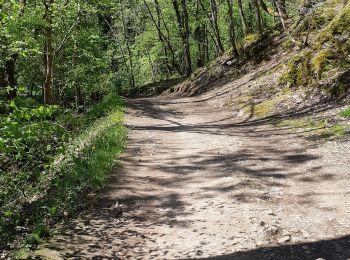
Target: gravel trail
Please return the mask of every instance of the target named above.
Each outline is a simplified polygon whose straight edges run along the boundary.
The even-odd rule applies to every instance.
[[[176,99],[162,98],[137,99],[129,100],[126,121],[129,131],[128,147],[120,159],[120,164],[111,174],[110,179],[91,210],[84,212],[58,235],[37,251],[37,255],[45,259],[319,259],[346,259],[350,257],[350,172],[349,143],[330,142],[318,145],[286,130],[276,128],[258,120],[247,120],[235,117],[212,96]],[[119,201],[123,214],[119,219],[109,208]]]

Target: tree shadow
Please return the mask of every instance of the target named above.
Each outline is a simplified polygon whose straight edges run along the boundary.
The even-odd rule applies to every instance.
[[[177,100],[141,99],[127,100],[133,119],[128,124],[129,129],[138,133],[130,136],[128,149],[120,159],[120,166],[113,171],[104,188],[91,209],[79,215],[79,219],[63,230],[60,236],[55,237],[56,242],[47,244],[47,248],[63,252],[63,257],[71,259],[127,259],[136,255],[140,258],[149,258],[151,245],[157,248],[157,237],[166,236],[161,230],[175,228],[189,229],[192,225],[184,219],[200,210],[211,212],[212,209],[219,210],[223,207],[234,207],[240,205],[251,207],[262,203],[272,207],[279,204],[291,194],[281,196],[275,193],[292,185],[309,185],[313,188],[326,181],[339,181],[340,176],[322,171],[322,157],[307,150],[308,146],[291,144],[302,140],[293,140],[288,128],[277,130],[270,124],[280,119],[307,115],[312,113],[329,109],[328,104],[321,102],[316,106],[312,105],[282,114],[260,119],[234,119],[226,114],[217,117],[205,116],[211,112],[211,108],[204,103],[191,104],[190,112],[184,103],[178,104]],[[347,259],[336,255],[348,256],[349,236],[345,238],[309,243],[260,248],[248,251],[202,259],[317,259],[312,257],[326,257],[326,259]],[[314,190],[301,191],[291,197],[297,207],[314,208],[318,197],[340,195],[342,191],[329,192]],[[109,209],[118,200],[123,207],[124,214],[121,219],[114,218]],[[183,133],[187,141],[179,142],[191,150],[183,154],[184,147],[171,143],[167,138],[172,137],[181,138]],[[215,200],[226,195],[230,205],[214,205]],[[189,114],[194,118],[199,114],[201,119],[186,123],[186,118]],[[195,209],[191,203],[199,201],[203,204],[200,209]],[[191,185],[200,187],[194,192],[186,188]],[[210,223],[204,218],[198,218],[191,221]],[[220,142],[224,140],[224,149],[215,143],[216,139]],[[322,213],[326,214],[331,208],[325,208]],[[186,200],[184,196],[191,196],[191,201]],[[98,255],[105,251],[105,256]],[[206,142],[202,147],[200,142]],[[234,148],[230,149],[231,143]]]
[[[224,255],[221,255],[203,258],[193,258],[191,259],[206,260],[278,260],[314,260],[318,259],[335,260],[349,259],[350,255],[350,236],[346,236],[334,239],[317,241],[313,242],[289,245],[276,246],[272,247],[264,247],[256,249]]]

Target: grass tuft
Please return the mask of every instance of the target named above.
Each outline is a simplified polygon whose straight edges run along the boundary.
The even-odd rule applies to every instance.
[[[342,117],[349,118],[350,118],[350,107],[349,107],[345,109],[338,114]]]

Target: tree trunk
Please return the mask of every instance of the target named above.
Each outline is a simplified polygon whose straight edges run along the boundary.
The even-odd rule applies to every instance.
[[[52,91],[53,69],[53,60],[54,56],[53,41],[53,36],[52,23],[53,18],[52,9],[52,5],[54,2],[54,0],[47,0],[44,2],[45,8],[45,20],[46,24],[45,31],[45,63],[44,78],[45,78],[43,86],[43,94],[44,104],[47,105],[52,104]]]
[[[246,17],[243,10],[242,0],[238,0],[238,8],[239,14],[243,29],[244,35],[245,36],[246,36],[250,33],[250,29],[247,22]]]
[[[207,49],[206,40],[206,26],[204,25],[199,25],[195,28],[194,32],[194,36],[197,42],[198,50],[197,67],[202,67],[205,65],[207,58],[206,59],[207,52],[206,47]]]
[[[191,75],[192,71],[192,65],[190,49],[190,38],[189,19],[188,15],[187,6],[186,0],[182,0],[183,23],[183,31],[184,51],[184,55],[186,67],[186,75],[187,77]]]
[[[217,4],[216,0],[210,0],[211,12],[211,18],[213,26],[214,32],[216,38],[217,44],[218,53],[221,54],[225,53],[224,52],[224,48],[222,43],[221,38],[220,32],[218,24],[218,15]]]
[[[175,70],[176,70],[176,66],[173,65],[173,68],[171,68],[172,66],[169,60],[169,57],[167,47],[165,43],[161,34],[159,32],[158,34],[158,38],[161,43],[162,43],[162,47],[165,59],[165,63],[166,73],[169,77],[170,76],[172,71]],[[160,7],[158,0],[154,0],[154,2],[156,6],[157,19],[157,23],[156,27],[160,29],[161,28],[162,16],[161,10]],[[174,60],[174,65],[175,63],[175,58]],[[175,57],[174,54],[173,57]],[[167,27],[166,28],[167,30]]]
[[[8,97],[9,99],[13,99],[16,98],[17,94],[17,82],[15,74],[16,66],[17,54],[12,54],[9,60],[6,61],[6,70],[5,68],[6,74],[6,80],[7,86],[9,89],[8,93]]]
[[[167,38],[162,31],[160,26],[161,14],[162,16],[160,9],[161,11],[159,4],[157,0],[154,0],[156,5],[158,22],[156,21],[150,8],[146,1],[144,0],[144,3],[148,11],[150,17],[157,30],[160,41],[162,44],[166,53],[168,50],[170,51],[172,67],[181,75],[182,73],[179,65],[175,57],[175,53],[170,42],[169,36],[169,34]]]
[[[80,82],[76,82],[74,83],[75,99],[76,109],[82,111],[81,108],[84,104],[82,96],[82,92],[80,84]],[[77,39],[78,35],[75,35],[74,42],[74,47],[73,58],[72,62],[75,67],[78,63],[78,46]],[[79,25],[77,25],[77,28],[79,28]],[[75,76],[77,76],[76,74]]]
[[[230,42],[232,49],[233,53],[237,56],[238,56],[238,50],[236,42],[236,36],[234,23],[233,10],[233,0],[227,0],[228,10],[229,28],[229,34]]]
[[[283,0],[273,0],[274,4],[276,7],[282,26],[284,30],[288,30],[287,29],[285,21],[287,19],[287,15],[285,1]]]
[[[120,14],[122,19],[122,23],[124,38],[126,44],[128,55],[129,62],[130,68],[130,73],[129,77],[130,85],[131,88],[135,88],[135,83],[134,68],[133,64],[132,53],[129,40],[128,37],[125,19],[123,9],[120,9]],[[124,4],[122,3],[120,6],[121,6]]]
[[[6,95],[8,99],[14,99],[17,95],[17,82],[15,73],[16,69],[16,66],[17,54],[12,54],[5,62],[4,67],[0,69],[0,87],[7,90],[7,95]]]
[[[187,77],[191,75],[192,71],[192,67],[190,51],[189,36],[190,36],[189,29],[188,15],[187,8],[186,0],[181,0],[181,13],[179,7],[177,0],[172,0],[173,6],[176,14],[178,25],[179,31],[181,36],[183,49],[183,58],[182,56],[183,64],[183,74]]]
[[[252,0],[253,5],[255,10],[256,22],[256,27],[258,34],[262,34],[263,32],[263,27],[262,18],[259,5],[257,0]]]

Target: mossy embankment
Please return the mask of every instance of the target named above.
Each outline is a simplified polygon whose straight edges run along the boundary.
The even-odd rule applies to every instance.
[[[346,3],[339,0],[329,0],[314,7],[295,30],[293,36],[298,41],[304,43],[291,56],[285,68],[285,70],[281,78],[281,84],[286,84],[291,87],[315,87],[320,89],[333,98],[342,98],[347,95],[350,87],[349,81],[350,61],[349,52],[350,54],[350,2]]]
[[[266,53],[273,53],[268,58],[267,54],[262,61],[253,63],[248,59],[240,73],[227,85],[238,86],[237,90],[227,91],[232,92],[226,102],[227,107],[237,111],[238,115],[250,120],[255,120],[259,122],[269,122],[278,127],[302,134],[306,137],[315,140],[343,139],[350,137],[350,123],[348,113],[350,82],[350,2],[335,0],[317,1],[309,10],[307,14],[290,27],[289,32],[282,36],[277,36],[269,42],[275,42],[266,48]],[[253,45],[261,40],[254,37],[247,37],[253,39]],[[250,79],[243,81],[244,77]]]

